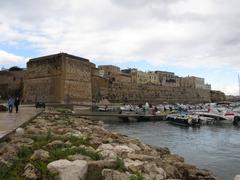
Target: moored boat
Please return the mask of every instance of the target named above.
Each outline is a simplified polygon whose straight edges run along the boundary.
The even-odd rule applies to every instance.
[[[194,116],[186,115],[169,115],[168,114],[167,119],[169,122],[169,123],[182,126],[189,127],[200,127],[200,122],[198,118]]]

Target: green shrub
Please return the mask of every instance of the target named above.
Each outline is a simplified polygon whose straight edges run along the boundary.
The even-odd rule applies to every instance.
[[[140,173],[139,173],[132,175],[130,178],[130,180],[145,180],[144,176]]]
[[[115,169],[119,171],[126,171],[126,168],[124,164],[124,161],[118,157],[117,156],[116,163],[116,168]]]

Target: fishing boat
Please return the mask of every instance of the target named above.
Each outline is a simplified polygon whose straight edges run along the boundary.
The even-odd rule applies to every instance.
[[[169,122],[170,123],[176,125],[188,127],[200,127],[200,122],[198,118],[194,116],[186,115],[169,115],[168,114],[167,119]]]

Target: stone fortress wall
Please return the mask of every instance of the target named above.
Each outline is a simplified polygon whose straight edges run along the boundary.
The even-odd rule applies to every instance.
[[[25,71],[23,70],[3,70],[1,71],[0,72],[0,97],[5,99],[8,98],[10,97],[8,96],[19,96],[21,93],[22,95],[23,81],[25,73]]]
[[[161,83],[155,84],[152,81],[144,83],[138,83],[138,79],[139,75],[136,69],[132,70],[128,73],[119,70],[120,68],[113,66],[101,66],[101,68],[96,68],[96,66],[87,59],[82,58],[64,53],[57,54],[30,59],[27,65],[27,69],[24,73],[25,73],[23,87],[24,85],[23,98],[25,103],[33,103],[40,100],[49,103],[74,104],[83,104],[101,101],[103,99],[107,99],[111,102],[116,103],[121,103],[125,102],[134,103],[145,103],[146,101],[150,103],[161,103],[165,102],[172,103],[195,103],[217,101],[221,101],[225,99],[224,93],[207,89],[197,89],[196,87],[186,86],[181,86],[178,81],[170,81],[169,84],[162,85]],[[151,79],[155,80],[154,75],[150,74]],[[174,78],[179,79],[180,77],[174,77],[171,75],[170,79]],[[159,71],[158,74],[163,74],[164,73]]]
[[[210,90],[198,89],[189,88],[175,87],[167,87],[151,84],[146,85],[140,84],[131,85],[127,84],[119,83],[115,83],[110,86],[109,91],[109,100],[112,102],[122,102],[139,103],[143,103],[148,102],[156,104],[157,103],[165,103],[163,102],[172,103],[194,103],[207,102],[211,102],[211,95]]]
[[[66,103],[89,102],[92,100],[91,85],[91,68],[92,64],[86,59],[81,58],[63,53],[53,55],[32,59],[27,63],[27,69],[25,78],[24,83],[24,95],[23,95],[25,102],[33,102],[41,100],[45,102],[54,103]]]

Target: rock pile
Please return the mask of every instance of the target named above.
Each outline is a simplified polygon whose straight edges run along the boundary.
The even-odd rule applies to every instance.
[[[200,169],[184,162],[184,158],[171,153],[167,148],[155,148],[143,143],[137,139],[133,139],[123,135],[104,129],[101,122],[94,122],[88,119],[79,117],[73,114],[66,114],[54,111],[46,111],[31,122],[23,129],[9,136],[8,141],[0,144],[0,167],[3,167],[0,173],[0,179],[9,179],[14,178],[16,171],[24,178],[29,179],[53,179],[57,177],[62,180],[106,179],[107,180],[130,180],[135,179],[158,180],[173,179],[200,180],[204,179],[213,180],[217,179],[209,171]],[[17,168],[15,162],[19,163]]]

